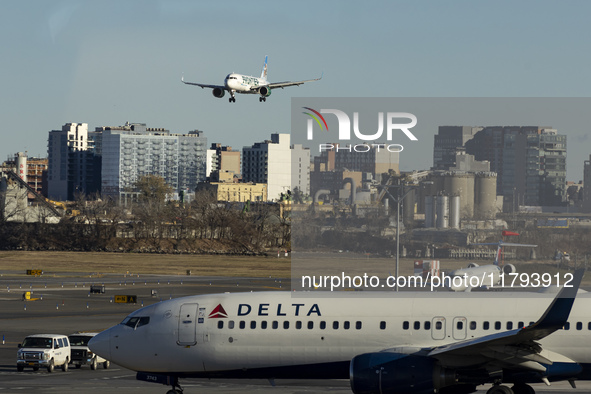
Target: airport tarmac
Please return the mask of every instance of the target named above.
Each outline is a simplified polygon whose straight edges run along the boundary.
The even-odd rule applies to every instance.
[[[100,331],[118,323],[128,314],[137,309],[166,299],[208,293],[280,290],[290,290],[290,279],[280,278],[245,278],[112,274],[94,277],[83,274],[61,273],[49,273],[36,277],[2,271],[0,278],[0,337],[0,393],[94,393],[113,392],[120,393],[165,394],[169,388],[165,386],[136,380],[134,372],[116,365],[106,370],[102,368],[92,372],[88,366],[63,372],[58,368],[52,375],[43,370],[36,372],[26,368],[24,372],[16,372],[16,359],[17,345],[28,335],[42,333],[70,334],[79,331]],[[199,393],[253,393],[257,394],[276,393],[296,394],[305,393],[350,393],[349,381],[345,380],[277,380],[274,387],[267,380],[227,380],[183,379],[181,383],[186,394]],[[547,387],[542,384],[534,386],[537,392],[546,394],[570,392],[591,393],[591,382],[580,382],[575,392],[566,381]],[[116,295],[137,295],[137,304],[123,304],[113,302]],[[105,294],[88,294],[92,285],[105,285]],[[40,299],[35,301],[23,301],[23,294],[27,291],[32,291],[31,297]],[[478,392],[485,393],[489,386],[481,386]]]

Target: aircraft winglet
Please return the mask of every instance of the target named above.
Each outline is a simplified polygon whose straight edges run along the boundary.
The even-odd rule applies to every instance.
[[[539,320],[532,325],[522,329],[523,333],[534,333],[534,339],[540,339],[563,327],[567,321],[573,305],[585,271],[584,269],[579,269],[574,272],[571,283],[567,283],[569,287],[564,286],[557,295]]]

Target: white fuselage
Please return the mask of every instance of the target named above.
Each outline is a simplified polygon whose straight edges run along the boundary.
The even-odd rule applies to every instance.
[[[136,327],[122,324],[113,327],[96,336],[89,345],[94,352],[120,365],[133,370],[160,373],[185,373],[205,376],[225,371],[254,371],[265,368],[317,364],[346,363],[359,354],[398,347],[433,347],[519,328],[537,321],[552,301],[552,295],[536,293],[395,293],[378,293],[370,292],[350,294],[322,293],[259,292],[194,296],[161,302],[135,311],[127,318],[143,318],[144,324]],[[570,328],[557,331],[540,341],[544,349],[542,355],[554,361],[591,363],[591,294],[578,294],[569,319]]]
[[[260,87],[268,85],[268,81],[264,79],[235,73],[231,73],[225,78],[224,83],[225,87],[230,91],[232,91],[240,93],[257,94]]]

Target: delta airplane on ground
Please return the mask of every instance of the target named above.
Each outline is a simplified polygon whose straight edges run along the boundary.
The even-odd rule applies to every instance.
[[[564,273],[563,287],[553,300],[548,293],[505,293],[357,292],[337,295],[323,292],[259,292],[192,296],[160,302],[133,312],[119,324],[95,336],[88,345],[93,352],[124,367],[137,371],[137,379],[173,386],[168,394],[182,393],[178,378],[261,378],[350,379],[352,391],[357,394],[390,393],[404,394],[451,393],[473,393],[477,385],[492,383],[488,394],[533,394],[534,390],[528,383],[568,380],[574,388],[576,379],[591,379],[591,293],[576,294],[584,272]]]
[[[450,280],[448,287],[453,291],[469,291],[473,288],[478,287],[489,287],[501,285],[501,273],[506,275],[505,285],[510,284],[513,279],[509,274],[516,273],[516,267],[512,264],[505,264],[501,266],[502,248],[505,246],[538,247],[536,245],[511,243],[500,241],[496,243],[480,243],[472,245],[498,245],[495,261],[491,264],[480,266],[475,263],[470,263],[467,268],[463,268],[452,271],[449,276],[452,280],[455,277],[461,277],[466,279],[459,281]],[[472,284],[477,283],[478,286],[471,285],[470,278],[474,278]]]
[[[259,101],[264,102],[271,93],[272,89],[289,87],[290,86],[298,86],[308,82],[320,80],[322,77],[315,79],[293,82],[289,81],[273,83],[267,82],[267,57],[266,55],[260,78],[234,73],[228,74],[224,81],[224,85],[213,85],[188,82],[184,81],[184,75],[180,80],[186,84],[198,86],[202,88],[211,88],[213,95],[217,98],[222,98],[227,91],[230,95],[229,102],[236,102],[235,93],[248,94],[260,94]]]

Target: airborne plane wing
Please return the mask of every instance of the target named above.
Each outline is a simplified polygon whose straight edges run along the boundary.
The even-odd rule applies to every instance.
[[[223,90],[227,89],[226,88],[225,86],[221,85],[214,85],[204,84],[189,82],[184,81],[184,76],[182,76],[181,79],[181,81],[185,84],[198,86],[202,88],[213,88],[211,89],[219,88]]]
[[[433,348],[426,355],[437,359],[444,365],[452,365],[466,367],[480,365],[484,363],[503,367],[512,366],[522,369],[544,372],[546,368],[539,363],[551,365],[551,361],[540,355],[542,348],[536,341],[545,337],[562,328],[567,321],[584,273],[583,269],[575,271],[572,287],[563,287],[540,319],[532,325],[522,328]]]
[[[291,86],[298,86],[303,84],[307,82],[317,81],[322,79],[323,73],[319,78],[315,79],[306,80],[302,81],[298,81],[294,82],[288,81],[281,82],[271,83],[268,84],[269,88],[273,89],[278,88],[283,88]]]

